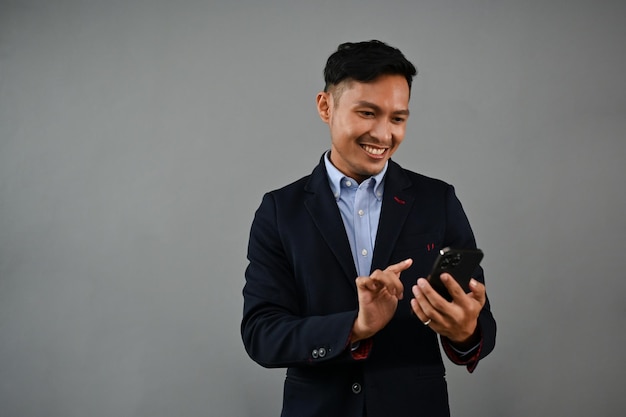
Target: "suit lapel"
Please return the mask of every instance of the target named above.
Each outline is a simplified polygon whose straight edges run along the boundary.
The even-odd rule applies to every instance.
[[[372,263],[372,270],[379,269],[385,269],[389,264],[391,256],[398,238],[415,201],[415,195],[407,190],[412,185],[410,180],[396,163],[390,160],[386,176],[384,190],[382,206]]]
[[[318,229],[329,247],[339,262],[346,276],[350,281],[353,286],[355,286],[354,280],[357,276],[356,268],[353,261],[352,254],[339,209],[330,189],[323,160],[314,170],[309,181],[305,187],[305,191],[310,192],[310,197],[306,199],[305,205]]]
[[[357,273],[349,243],[337,204],[329,186],[323,161],[315,168],[305,189],[311,196],[305,200],[305,205],[318,229],[329,247],[335,256],[353,286]],[[385,269],[389,264],[397,240],[402,230],[415,201],[415,195],[408,190],[412,184],[399,165],[390,160],[385,182],[385,189],[372,263],[372,269]]]

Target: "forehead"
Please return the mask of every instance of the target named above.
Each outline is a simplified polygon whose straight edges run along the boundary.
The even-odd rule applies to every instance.
[[[341,101],[347,105],[358,102],[365,101],[375,103],[381,105],[385,104],[394,107],[400,107],[407,108],[410,95],[410,90],[405,77],[400,75],[382,75],[371,81],[367,82],[362,82],[354,80],[345,80],[334,87],[333,95],[336,101],[341,97]]]

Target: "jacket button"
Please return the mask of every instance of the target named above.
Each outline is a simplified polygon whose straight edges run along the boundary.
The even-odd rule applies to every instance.
[[[312,352],[312,357],[315,359],[317,359],[319,355],[319,353],[317,349],[314,349]]]
[[[352,392],[355,394],[359,394],[361,391],[361,385],[358,383],[353,383],[351,389],[352,387]]]
[[[320,358],[321,358],[325,357],[327,352],[325,348],[321,347],[323,348],[319,348],[318,353]]]

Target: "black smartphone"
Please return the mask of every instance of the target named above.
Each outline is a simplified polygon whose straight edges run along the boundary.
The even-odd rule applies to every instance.
[[[476,272],[484,255],[481,249],[456,249],[448,247],[441,249],[430,274],[427,278],[434,289],[447,300],[451,302],[452,298],[440,278],[441,273],[449,273],[460,285],[466,293],[470,292],[469,285],[470,280]]]

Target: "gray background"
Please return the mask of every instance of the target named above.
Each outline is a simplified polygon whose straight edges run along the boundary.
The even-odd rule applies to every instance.
[[[279,413],[284,370],[265,370],[247,358],[239,337],[245,253],[250,222],[263,193],[307,174],[329,146],[327,127],[317,117],[313,101],[322,84],[321,72],[326,59],[341,41],[380,38],[400,48],[418,67],[407,136],[395,159],[406,167],[454,183],[485,253],[487,284],[499,330],[497,348],[471,375],[447,362],[453,416],[618,416],[626,409],[623,390],[626,304],[624,270],[626,147],[626,1],[439,1],[77,1],[0,1],[0,416],[275,416]]]

